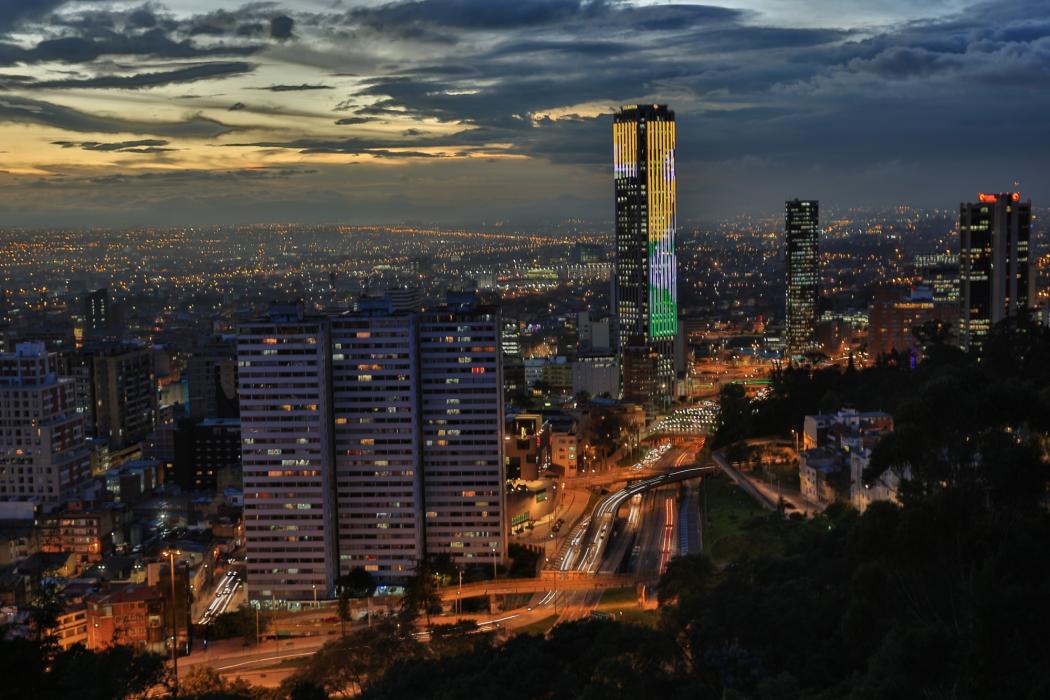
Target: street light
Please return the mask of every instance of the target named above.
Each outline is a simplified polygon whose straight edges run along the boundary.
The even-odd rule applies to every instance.
[[[316,584],[312,584],[313,598],[313,599],[315,610],[318,606],[317,592],[317,588]]]
[[[167,556],[169,561],[172,607],[171,611],[172,615],[172,659],[174,680],[173,683],[173,697],[178,697],[178,674],[177,661],[178,655],[177,651],[178,637],[176,606],[175,564],[174,559],[177,554],[181,554],[180,550],[168,550],[161,552],[162,556]]]

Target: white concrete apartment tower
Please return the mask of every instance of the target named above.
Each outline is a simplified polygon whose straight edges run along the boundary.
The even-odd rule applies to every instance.
[[[332,318],[332,355],[336,483],[338,514],[339,570],[342,575],[359,566],[381,581],[394,581],[411,574],[425,550],[422,525],[422,489],[417,377],[419,365],[416,316],[410,313],[392,313],[382,307]]]
[[[503,404],[499,313],[496,307],[475,307],[467,294],[460,298],[450,295],[448,308],[422,315],[420,322],[421,381],[426,548],[429,555],[448,553],[459,565],[502,563],[507,547],[503,454]]]
[[[332,589],[335,567],[333,463],[330,406],[330,358],[329,319],[304,315],[302,305],[274,306],[266,317],[243,325],[238,336],[238,386],[240,401],[245,532],[247,547],[247,570],[250,598],[261,602],[312,599],[314,590],[325,592]]]
[[[491,566],[504,560],[507,546],[502,435],[503,418],[499,312],[495,307],[477,307],[470,296],[450,296],[449,306],[430,312],[395,311],[383,300],[366,300],[355,312],[323,317],[305,317],[301,307],[275,307],[266,318],[241,325],[238,347],[249,596],[259,602],[312,599],[315,585],[319,596],[331,596],[335,579],[359,566],[387,585],[403,582],[425,557],[448,553],[458,565]]]

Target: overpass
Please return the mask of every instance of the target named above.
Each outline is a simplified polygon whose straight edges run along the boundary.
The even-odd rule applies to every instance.
[[[472,597],[529,593],[542,593],[554,590],[563,591],[594,591],[632,586],[637,582],[635,576],[628,574],[607,575],[603,574],[590,574],[578,571],[566,571],[544,570],[539,578],[520,578],[493,580],[441,588],[437,591],[444,603]]]

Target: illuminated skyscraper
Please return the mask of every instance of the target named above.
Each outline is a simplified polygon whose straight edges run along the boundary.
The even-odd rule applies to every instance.
[[[819,289],[819,258],[818,253],[819,231],[819,206],[817,200],[803,200],[796,199],[785,202],[787,247],[786,334],[786,343],[788,354],[799,354],[813,349]]]
[[[617,342],[621,356],[625,348],[650,348],[659,354],[653,400],[657,405],[666,406],[673,396],[675,375],[673,353],[678,324],[675,241],[676,218],[675,149],[675,114],[664,105],[639,105],[622,108],[614,117],[614,168],[616,205],[614,306],[617,318]]]
[[[963,348],[980,350],[990,327],[1002,319],[1015,315],[1022,309],[1033,306],[1035,299],[1035,276],[1029,251],[1031,216],[1031,201],[1020,201],[1020,192],[992,194],[979,193],[978,203],[961,203],[959,229],[960,253],[960,343]]]

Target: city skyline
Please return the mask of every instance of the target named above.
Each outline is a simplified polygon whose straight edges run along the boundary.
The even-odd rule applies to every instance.
[[[672,103],[678,115],[680,218],[712,219],[745,211],[775,211],[786,195],[802,191],[839,206],[888,206],[897,202],[951,208],[961,192],[1024,189],[1036,202],[1048,199],[1037,169],[1050,147],[1039,118],[1048,36],[1045,7],[1037,3],[936,3],[921,10],[902,3],[798,4],[741,0],[718,6],[547,0],[513,4],[439,1],[349,4],[336,10],[321,2],[266,6],[172,0],[162,4],[63,2],[14,3],[0,21],[4,92],[0,101],[0,146],[6,161],[0,182],[9,226],[104,226],[286,221],[386,223],[410,220],[475,223],[581,217],[608,220],[610,117],[622,103]],[[998,125],[1007,123],[1026,151],[990,151],[979,170],[968,168],[957,143],[979,143]],[[1029,108],[1008,113],[1003,105],[1019,100]]]
[[[1050,10],[1033,2],[796,0],[299,0],[5,0],[0,18],[0,362],[0,665],[9,695],[43,700],[427,698],[877,698],[909,695],[989,700],[1034,697],[1049,686],[1045,624],[1050,610],[1050,258],[1046,183],[1034,173],[1050,152],[1041,116],[1050,54]]]

